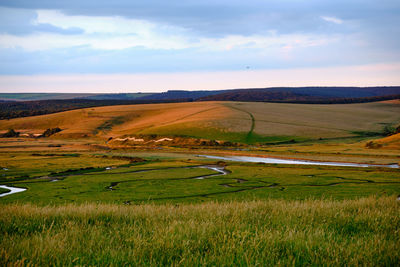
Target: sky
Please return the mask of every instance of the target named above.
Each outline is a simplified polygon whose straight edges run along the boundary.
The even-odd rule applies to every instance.
[[[149,0],[145,1],[133,0],[78,0],[59,1],[47,0],[0,0],[0,92],[111,92],[153,92],[171,90],[204,90],[280,86],[355,86],[400,85],[400,1],[394,0],[220,0]]]

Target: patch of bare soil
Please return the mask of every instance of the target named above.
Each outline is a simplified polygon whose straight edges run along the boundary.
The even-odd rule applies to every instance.
[[[228,141],[212,140],[196,138],[186,137],[181,137],[171,136],[167,137],[163,136],[145,135],[141,135],[137,136],[129,136],[113,138],[108,138],[107,145],[112,148],[142,147],[155,147],[168,146],[191,147],[211,147],[225,146],[223,147],[232,146],[239,146],[239,144],[230,142]]]

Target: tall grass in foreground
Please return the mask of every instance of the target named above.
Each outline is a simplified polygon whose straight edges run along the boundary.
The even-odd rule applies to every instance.
[[[329,200],[317,200],[295,201],[274,200],[243,202],[175,205],[145,205],[131,206],[94,204],[42,207],[28,204],[22,205],[17,204],[0,206],[0,265],[125,265],[178,265],[187,266],[208,265],[221,266],[240,265],[398,265],[400,261],[400,204],[394,197],[370,198],[354,200],[337,201]]]

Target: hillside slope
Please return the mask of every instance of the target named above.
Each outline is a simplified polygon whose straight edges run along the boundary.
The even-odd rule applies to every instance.
[[[157,134],[161,136],[187,136],[199,138],[214,139],[248,143],[286,141],[293,139],[310,139],[344,137],[359,135],[373,135],[383,131],[384,125],[396,125],[400,123],[400,106],[390,103],[375,103],[336,105],[315,105],[271,103],[221,102],[192,102],[190,103],[178,103],[114,106],[90,108],[69,111],[52,114],[0,121],[0,131],[4,132],[11,128],[24,133],[41,133],[48,128],[59,127],[64,130],[54,136],[54,138],[71,138],[96,136],[102,138]]]
[[[387,149],[400,150],[400,133],[398,133],[387,137],[376,140],[375,140],[368,142],[366,146],[369,148],[380,148]]]

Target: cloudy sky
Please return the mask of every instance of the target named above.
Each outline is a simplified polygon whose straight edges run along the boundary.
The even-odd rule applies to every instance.
[[[400,85],[400,1],[396,0],[217,0],[145,0],[85,0],[58,0],[0,0],[0,92],[128,92],[163,91],[171,89],[212,89],[283,86],[326,85]]]

